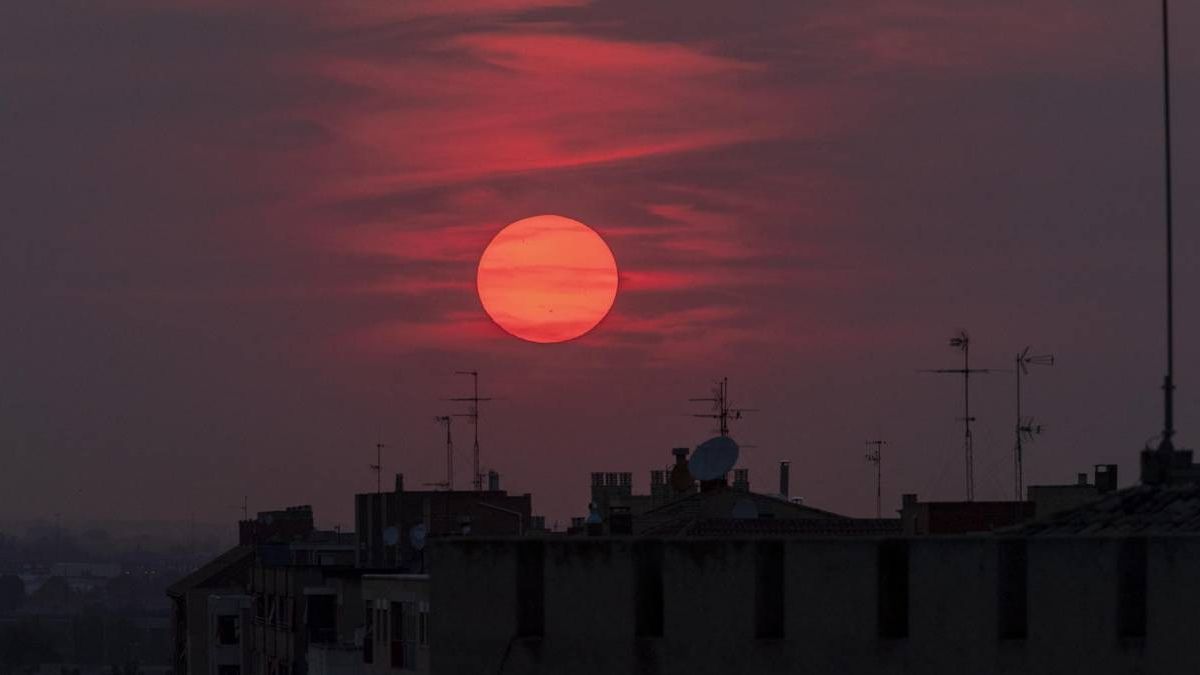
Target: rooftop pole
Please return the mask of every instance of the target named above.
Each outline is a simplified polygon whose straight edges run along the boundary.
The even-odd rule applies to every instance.
[[[1169,453],[1174,450],[1172,439],[1175,433],[1173,418],[1173,245],[1172,237],[1173,217],[1171,130],[1168,0],[1162,0],[1162,49],[1164,137],[1166,253],[1166,336],[1167,366],[1162,388],[1164,393],[1164,425],[1158,450]]]

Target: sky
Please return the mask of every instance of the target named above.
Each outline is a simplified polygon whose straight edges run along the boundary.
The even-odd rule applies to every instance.
[[[873,467],[864,461],[864,440],[883,438],[884,511],[898,508],[902,492],[950,500],[964,497],[960,380],[916,371],[960,365],[946,340],[962,327],[972,334],[972,366],[1005,369],[1027,344],[1058,359],[1025,379],[1025,409],[1047,428],[1026,452],[1026,484],[1067,483],[1096,463],[1119,463],[1123,485],[1136,479],[1136,454],[1161,429],[1163,180],[1158,2],[1119,0],[662,1],[494,0],[383,1],[247,0],[41,0],[0,6],[0,511],[11,517],[236,520],[244,495],[252,511],[312,503],[320,525],[352,524],[352,493],[374,490],[375,444],[382,442],[384,473],[404,472],[409,487],[443,480],[444,452],[436,416],[459,412],[471,381],[454,371],[480,370],[482,461],[553,523],[586,513],[590,471],[631,471],[639,493],[676,446],[695,446],[713,433],[698,398],[727,376],[733,404],[754,409],[732,425],[754,488],[774,492],[779,460],[792,461],[792,492],[812,505],[856,516],[874,514]],[[621,272],[614,308],[591,334],[559,345],[516,340],[487,319],[475,290],[475,268],[487,242],[509,222],[554,213],[587,223],[608,242]],[[1190,448],[1200,440],[1200,270],[1200,127],[1200,5],[1173,3],[1176,211],[1178,444]],[[1007,500],[1013,492],[1014,377],[996,372],[972,381],[977,497]],[[455,419],[456,467],[468,467],[471,427]]]

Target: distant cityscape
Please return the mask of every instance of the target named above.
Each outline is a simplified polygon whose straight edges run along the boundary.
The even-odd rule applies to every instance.
[[[788,461],[757,491],[747,470],[736,467],[699,480],[692,473],[712,470],[706,444],[663,451],[664,467],[648,470],[649,493],[634,493],[632,472],[591,472],[587,510],[564,531],[549,531],[530,495],[505,492],[498,472],[489,472],[477,490],[410,489],[398,473],[385,489],[354,495],[355,531],[320,530],[307,504],[260,512],[236,523],[237,544],[219,553],[216,532],[168,540],[119,537],[99,528],[79,533],[44,523],[0,540],[0,642],[5,672],[312,675],[394,672],[729,672],[728,653],[754,665],[753,672],[788,672],[779,655],[799,650],[808,662],[853,665],[843,672],[880,672],[917,659],[923,672],[960,672],[965,662],[983,670],[1003,652],[1017,673],[1036,663],[1086,663],[1093,672],[1127,672],[1110,662],[1118,652],[1134,664],[1151,665],[1184,647],[1171,616],[1193,616],[1200,585],[1191,580],[1200,552],[1200,471],[1189,451],[1143,450],[1140,482],[1121,489],[1116,465],[1099,464],[1058,485],[1029,485],[1024,501],[926,501],[906,493],[889,518],[849,518],[791,496]],[[977,645],[951,659],[941,647],[955,641]],[[1087,655],[1068,648],[1087,642]]]

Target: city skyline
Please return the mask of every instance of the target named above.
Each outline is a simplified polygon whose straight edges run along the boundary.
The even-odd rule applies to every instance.
[[[6,383],[0,426],[7,457],[0,506],[9,515],[230,521],[247,493],[254,511],[311,503],[322,517],[349,526],[353,494],[373,491],[376,443],[384,443],[383,475],[402,472],[412,487],[444,479],[443,415],[461,413],[470,383],[455,371],[480,371],[482,459],[510,493],[533,493],[533,510],[552,522],[583,514],[590,471],[631,471],[639,491],[676,446],[695,446],[713,433],[688,398],[706,395],[713,380],[729,376],[735,404],[758,409],[733,427],[754,487],[772,486],[778,461],[791,461],[793,492],[814,506],[863,517],[875,511],[874,468],[863,460],[863,441],[887,439],[882,510],[897,509],[902,491],[945,500],[963,498],[959,384],[915,372],[960,365],[946,341],[960,328],[971,331],[973,366],[1005,370],[1026,344],[1059,359],[1024,382],[1024,409],[1048,428],[1025,452],[1025,484],[1066,483],[1096,463],[1119,463],[1124,483],[1136,479],[1137,453],[1161,429],[1162,177],[1159,16],[1155,2],[869,3],[849,14],[836,3],[768,3],[755,12],[689,3],[689,20],[678,21],[679,6],[540,1],[365,4],[336,17],[316,3],[154,3],[128,0],[101,8],[50,2],[3,9],[0,34],[14,54],[0,81],[10,94],[5,201],[11,209],[1,254],[9,330],[0,337]],[[489,239],[511,221],[550,212],[587,222],[610,244],[622,286],[610,315],[591,333],[561,346],[521,343],[490,322],[474,293],[475,266]],[[1175,130],[1177,447],[1195,444],[1196,305],[1200,132],[1185,122]],[[1013,376],[997,372],[972,381],[978,499],[1012,498]],[[1198,117],[1200,10],[1180,4],[1173,14],[1176,120]],[[454,425],[459,489],[469,485],[470,428]]]

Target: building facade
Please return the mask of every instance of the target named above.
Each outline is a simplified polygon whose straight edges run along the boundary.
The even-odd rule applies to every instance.
[[[613,537],[437,542],[430,551],[437,570],[430,582],[433,672],[722,674],[735,672],[836,674],[917,673],[925,674],[1200,673],[1200,651],[1194,648],[1200,602],[1200,536],[976,536],[955,537],[671,539]]]
[[[406,673],[431,673],[429,620],[431,615],[429,597],[429,574],[369,574],[363,576],[363,595],[367,616],[369,646],[364,648],[364,660],[367,665],[366,672],[380,675]]]

